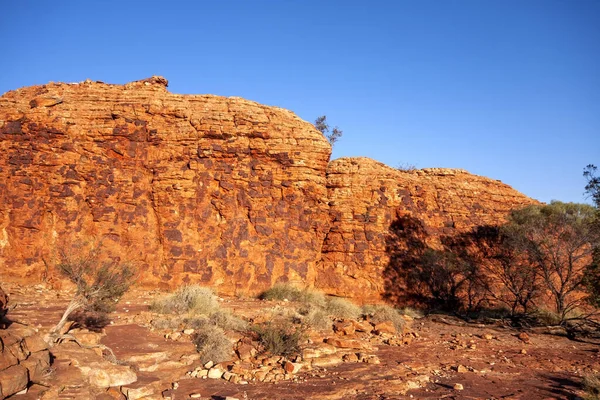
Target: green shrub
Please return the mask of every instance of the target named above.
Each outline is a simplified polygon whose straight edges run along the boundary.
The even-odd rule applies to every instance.
[[[390,306],[381,304],[379,305],[365,305],[363,308],[363,314],[370,317],[370,320],[374,323],[378,323],[386,321],[391,321],[395,327],[398,332],[402,332],[406,322],[400,313],[394,308]]]
[[[326,302],[325,295],[320,291],[309,289],[301,289],[289,284],[277,284],[261,294],[259,298],[266,300],[285,300],[297,302],[313,304],[319,306],[324,306]]]
[[[273,355],[278,355],[288,357],[294,355],[299,354],[301,341],[304,337],[304,332],[300,327],[287,320],[280,320],[254,326],[252,329],[258,337],[258,339],[264,350],[264,351]]]
[[[158,299],[151,304],[151,310],[156,312],[165,314],[172,313],[185,313],[205,315],[209,315],[215,312],[219,309],[219,304],[215,295],[210,288],[203,287],[196,285],[187,285],[179,288],[172,294],[162,299]]]
[[[203,363],[210,361],[217,363],[231,359],[232,351],[232,342],[225,336],[225,332],[221,328],[209,323],[197,329],[193,336],[192,340],[195,345],[197,350],[200,354],[200,361]]]
[[[586,392],[584,399],[587,400],[600,400],[600,375],[589,375],[583,378],[583,385]]]
[[[325,313],[335,318],[354,319],[358,319],[362,313],[361,308],[352,302],[346,299],[337,297],[328,297],[326,302],[325,309]]]

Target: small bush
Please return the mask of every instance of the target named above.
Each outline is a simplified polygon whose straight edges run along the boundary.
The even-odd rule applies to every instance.
[[[192,339],[195,345],[197,350],[200,354],[200,361],[203,363],[210,361],[217,363],[231,359],[232,347],[231,341],[227,338],[223,329],[209,323],[197,329]]]
[[[586,392],[584,399],[587,400],[600,400],[600,375],[590,375],[583,378],[583,385]]]
[[[313,329],[318,330],[322,330],[331,328],[332,322],[327,312],[320,307],[309,304],[299,308],[298,313],[297,322]]]
[[[424,316],[422,312],[413,308],[409,307],[405,307],[403,308],[398,310],[398,311],[401,315],[405,315],[411,317],[415,319],[423,318]]]
[[[215,295],[210,288],[203,287],[196,285],[188,285],[179,288],[172,294],[164,298],[154,301],[151,306],[151,310],[156,312],[165,314],[172,313],[185,313],[205,315],[209,315],[215,312],[219,309],[219,304]]]
[[[561,319],[560,315],[552,311],[545,309],[538,309],[533,312],[532,316],[534,320],[536,325],[547,326],[553,326],[560,325]]]
[[[275,355],[288,357],[294,355],[299,354],[301,341],[304,337],[304,333],[300,327],[286,320],[280,320],[260,325],[253,326],[253,330],[257,335],[260,342],[265,352]]]
[[[328,297],[326,302],[325,309],[325,313],[335,318],[354,319],[358,319],[362,313],[361,308],[347,299],[336,297]]]
[[[363,308],[364,315],[369,316],[372,322],[377,323],[387,321],[391,321],[395,327],[398,332],[402,332],[406,322],[399,312],[394,308],[390,306],[386,305],[365,305]]]
[[[288,284],[277,284],[261,294],[259,298],[266,300],[285,300],[320,306],[324,306],[326,302],[326,297],[322,292],[310,289],[301,289]]]
[[[240,332],[245,331],[248,327],[247,322],[238,317],[234,315],[230,312],[221,310],[214,313],[209,317],[209,321],[213,324],[225,330],[231,330]]]

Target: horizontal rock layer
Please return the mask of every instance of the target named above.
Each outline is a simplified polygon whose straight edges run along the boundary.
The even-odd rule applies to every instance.
[[[109,256],[141,267],[140,284],[173,287],[190,281],[213,286],[223,294],[254,294],[278,282],[287,281],[316,286],[328,292],[353,297],[376,298],[383,292],[382,271],[388,262],[385,245],[390,224],[404,212],[421,219],[433,235],[461,231],[482,223],[496,223],[512,208],[533,202],[504,184],[457,170],[431,169],[403,173],[366,158],[335,160],[328,165],[331,147],[321,133],[289,111],[240,99],[205,95],[195,96],[170,94],[166,89],[166,80],[157,77],[121,86],[88,81],[76,84],[50,84],[11,91],[0,97],[0,268],[6,278],[44,279],[50,274],[58,252],[79,240],[101,240]]]
[[[401,171],[367,158],[343,158],[330,162],[327,172],[327,186],[332,221],[330,230],[325,239],[315,285],[340,296],[357,296],[365,299],[376,299],[387,290],[385,279],[389,261],[389,240],[394,238],[390,231],[390,226],[401,218],[413,218],[423,224],[433,247],[442,235],[453,235],[464,232],[481,225],[498,225],[509,211],[536,202],[496,180],[470,174],[463,170],[437,168],[409,171]]]

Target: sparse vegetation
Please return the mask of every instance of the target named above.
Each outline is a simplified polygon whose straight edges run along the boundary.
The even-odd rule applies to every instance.
[[[229,360],[231,358],[232,350],[232,344],[225,334],[224,330],[217,326],[211,323],[209,323],[197,328],[193,336],[192,340],[196,347],[196,348],[200,355],[200,361],[204,363],[211,361],[216,363]]]
[[[584,399],[587,400],[600,400],[600,375],[589,375],[584,377],[583,381],[583,385],[586,392]]]
[[[286,319],[279,319],[260,325],[256,325],[252,328],[265,352],[269,353],[273,355],[278,355],[288,357],[299,353],[301,342],[305,335],[303,329],[299,326]]]
[[[397,309],[388,305],[382,304],[375,305],[367,305],[363,306],[363,315],[368,316],[373,323],[378,323],[387,321],[391,321],[398,332],[402,332],[406,323],[404,319]]]
[[[150,308],[152,311],[164,314],[176,314],[187,313],[193,315],[210,315],[219,309],[219,304],[216,296],[213,291],[209,288],[196,285],[187,285],[179,288],[172,294],[153,302]]]
[[[337,297],[328,297],[326,301],[325,312],[326,314],[335,318],[356,319],[360,317],[362,311],[360,307],[354,303],[349,300],[343,298]]]
[[[326,297],[322,292],[310,289],[301,289],[295,286],[287,284],[277,284],[261,294],[260,298],[266,300],[277,300],[282,301],[286,300],[308,304],[312,304],[317,306],[324,307],[326,302]]]
[[[114,310],[116,303],[130,287],[134,280],[135,270],[131,265],[108,258],[102,251],[102,245],[97,243],[88,243],[80,242],[63,247],[59,252],[56,268],[61,274],[75,284],[76,290],[74,295],[58,324],[49,332],[47,339],[50,345],[64,338],[65,325],[75,312],[79,311],[95,313],[93,320],[103,319],[105,314]],[[80,314],[81,319],[85,322],[85,314]]]
[[[413,164],[405,162],[402,163],[399,163],[396,167],[397,170],[404,172],[413,172],[419,169]]]
[[[314,125],[316,129],[320,131],[327,139],[332,146],[340,139],[343,133],[337,126],[331,129],[326,119],[328,118],[324,115],[319,117],[315,121]]]

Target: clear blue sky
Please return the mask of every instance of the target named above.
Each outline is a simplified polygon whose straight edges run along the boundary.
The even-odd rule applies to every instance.
[[[56,81],[76,82],[87,78],[120,84],[154,75],[166,76],[174,93],[206,93],[241,97],[290,109],[309,122],[325,113],[331,125],[338,125],[345,133],[333,150],[333,158],[364,155],[393,166],[405,163],[425,167],[463,168],[473,173],[498,179],[539,200],[584,201],[582,170],[587,163],[600,164],[600,0],[348,1],[271,0],[205,1],[3,1],[0,8],[0,94],[19,87]]]

